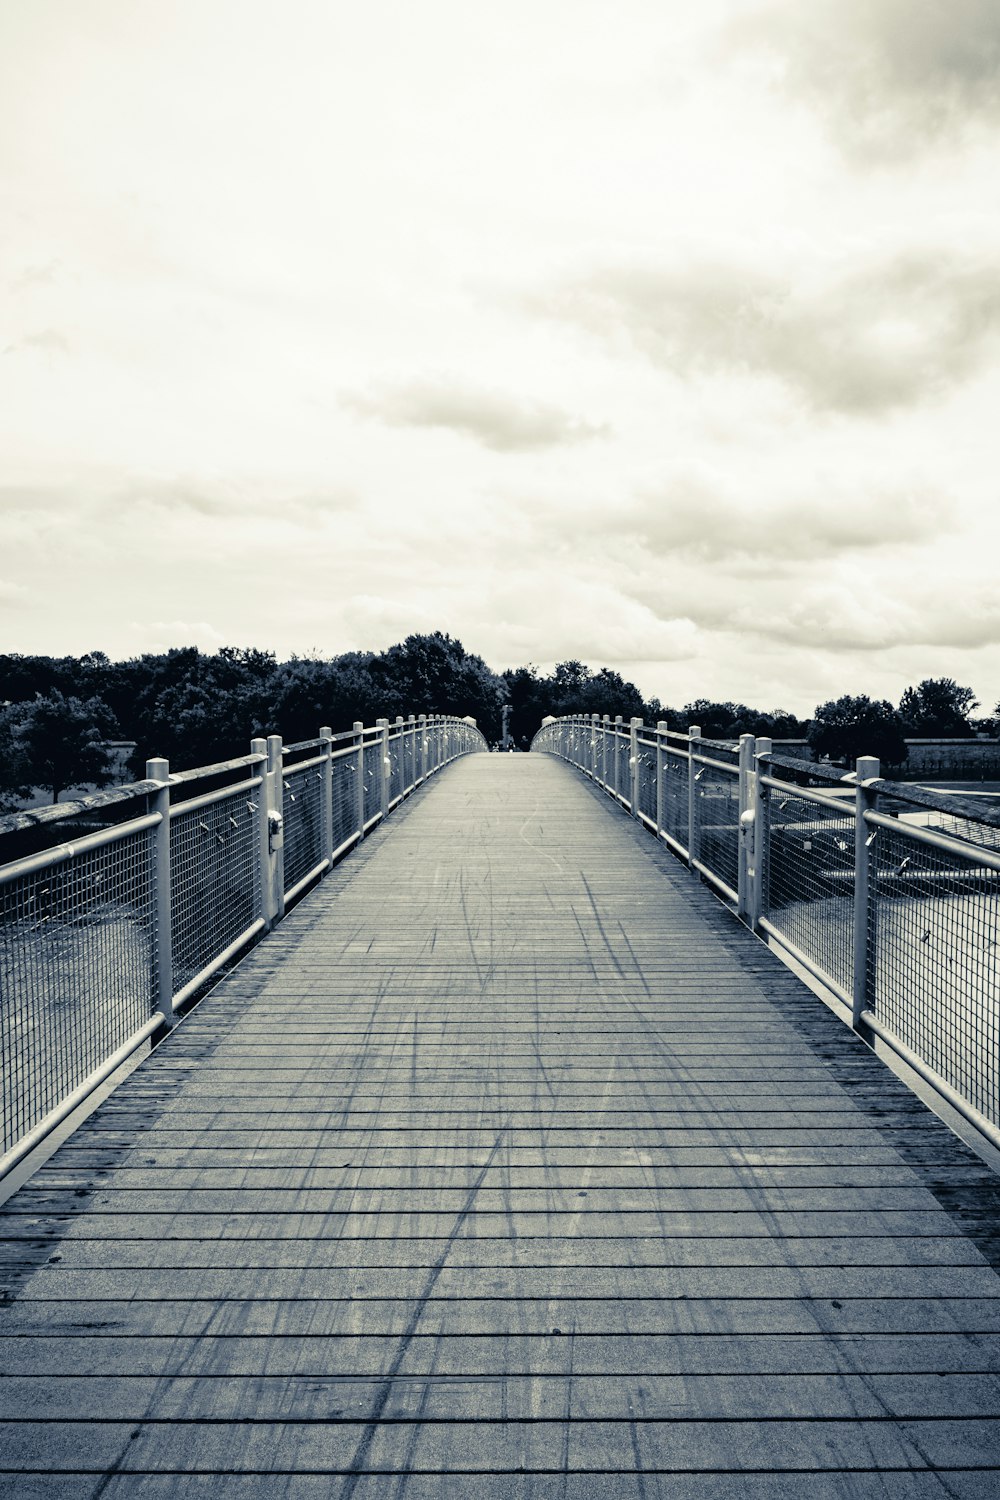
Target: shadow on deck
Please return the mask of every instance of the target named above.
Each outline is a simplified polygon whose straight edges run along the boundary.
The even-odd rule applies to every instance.
[[[379,829],[249,955],[2,1210],[2,1494],[30,1497],[523,1497],[720,1497],[991,1496],[997,1493],[1000,1336],[994,1177],[849,1031],[664,850],[561,762],[546,756],[475,756],[458,761]]]

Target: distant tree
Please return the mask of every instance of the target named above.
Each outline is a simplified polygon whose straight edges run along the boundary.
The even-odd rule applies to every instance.
[[[899,710],[908,734],[914,737],[970,737],[974,732],[970,719],[971,711],[979,706],[971,687],[960,686],[952,678],[924,679],[915,687],[908,687],[902,695]]]
[[[808,739],[811,750],[816,757],[828,755],[831,759],[853,765],[854,760],[862,756],[875,756],[887,766],[900,766],[907,757],[903,720],[891,704],[884,700],[874,700],[866,696],[844,696],[818,706],[809,728]]]
[[[430,634],[414,634],[371,659],[368,666],[373,682],[383,688],[383,697],[388,706],[380,710],[383,714],[415,712],[440,713],[473,717],[486,738],[496,740],[501,732],[501,711],[507,695],[504,680],[486,665],[482,658],[466,651],[461,641],[437,630]]]
[[[102,787],[111,783],[112,774],[104,741],[116,734],[117,726],[106,704],[98,698],[83,700],[54,691],[45,696],[39,695],[31,702],[12,706],[12,732],[21,768],[19,775],[31,785],[48,789],[53,802],[57,802],[61,792],[70,786],[86,784]]]
[[[763,711],[752,708],[744,704],[727,701],[717,702],[705,699],[698,699],[686,705],[682,715],[684,728],[697,723],[704,737],[726,740],[737,740],[742,733],[779,738],[797,738],[805,731],[806,723],[783,710]]]
[[[0,706],[0,814],[16,810],[30,793],[32,785],[31,776],[22,741],[18,732],[27,706],[22,703],[10,703]]]

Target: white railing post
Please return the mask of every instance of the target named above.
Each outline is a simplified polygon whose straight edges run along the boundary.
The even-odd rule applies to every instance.
[[[592,713],[589,718],[588,728],[589,736],[589,768],[592,779],[596,782],[600,779],[599,773],[600,715],[596,713]]]
[[[600,755],[601,759],[601,783],[605,790],[609,790],[608,783],[608,747],[610,739],[610,719],[608,714],[603,714],[601,721]]]
[[[426,778],[427,772],[427,753],[428,749],[427,728],[427,713],[421,713],[418,717],[418,751],[419,779],[422,783]]]
[[[613,742],[614,764],[614,792],[617,800],[621,794],[621,777],[620,764],[621,760],[620,743],[622,734],[623,716],[619,714],[614,718],[614,738]]]
[[[397,715],[395,722],[396,744],[396,753],[399,759],[400,769],[400,796],[405,792],[405,721],[403,715]],[[392,797],[391,758],[390,758],[390,801]]]
[[[865,823],[864,812],[877,809],[878,796],[877,787],[873,785],[880,777],[880,761],[874,757],[861,757],[855,763],[855,830],[854,964],[853,969],[852,1026],[864,1039],[870,1040],[872,1035],[862,1019],[863,1012],[874,1010],[876,963],[876,935],[875,909],[877,898],[876,844],[877,830]]]
[[[633,716],[630,721],[630,754],[629,758],[630,776],[630,811],[633,818],[637,818],[639,813],[639,800],[640,780],[638,730],[643,724],[642,718]]]
[[[407,726],[410,747],[409,770],[406,777],[406,785],[403,792],[410,792],[415,789],[417,782],[417,732],[415,715],[411,713],[408,717]],[[404,755],[404,770],[406,765],[406,760]]]
[[[743,733],[739,738],[738,777],[738,803],[737,914],[741,920],[747,921],[750,904],[750,870],[752,859],[753,814],[752,805],[752,783],[755,745],[753,734]]]
[[[752,811],[753,817],[747,919],[752,929],[757,930],[763,912],[770,833],[770,789],[763,785],[761,779],[766,772],[768,760],[772,752],[772,741],[770,737],[758,737],[755,744],[754,765],[752,788]]]
[[[259,915],[263,922],[265,931],[270,930],[274,919],[271,901],[272,889],[270,868],[269,833],[268,746],[266,738],[260,737],[251,740],[251,755],[261,758],[254,768],[254,775],[260,775],[260,784],[256,791],[256,806],[258,830],[258,851]]]
[[[158,790],[149,796],[149,810],[160,815],[160,822],[153,830],[151,842],[152,862],[152,892],[154,989],[154,1010],[163,1017],[168,1028],[174,1025],[172,942],[169,761],[162,757],[146,761],[146,779],[158,783]]]
[[[655,818],[656,822],[656,835],[659,840],[663,830],[663,782],[665,759],[666,759],[663,738],[667,730],[667,725],[665,721],[658,721],[656,725],[656,741],[655,764],[656,788]]]
[[[321,845],[322,857],[330,859],[332,869],[333,841],[333,729],[329,726],[322,726],[318,734],[323,744],[324,761],[320,769],[322,773],[321,832]]]
[[[389,722],[386,717],[377,718],[376,725],[380,732],[379,742],[380,757],[380,799],[381,819],[385,819],[389,811],[390,771],[389,748]]]
[[[284,791],[282,739],[280,735],[268,735],[267,740],[268,842],[268,860],[271,901],[272,921],[281,921],[285,915],[284,876],[284,827],[283,798]]]
[[[356,822],[359,839],[364,839],[366,816],[364,749],[364,726],[362,721],[353,721],[352,727],[356,742],[355,760],[356,780]]]
[[[690,726],[688,733],[689,740],[688,745],[688,862],[690,867],[699,856],[699,846],[696,779],[698,774],[694,757],[697,744],[701,737],[701,726]]]

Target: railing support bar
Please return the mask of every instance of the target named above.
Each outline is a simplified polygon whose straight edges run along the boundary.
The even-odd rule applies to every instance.
[[[168,759],[155,758],[146,761],[146,779],[159,783],[158,790],[149,796],[149,811],[159,813],[160,821],[151,832],[153,923],[154,938],[153,953],[154,1012],[163,1018],[166,1028],[174,1026],[172,942],[170,814],[170,776]]]
[[[701,737],[701,726],[690,726],[688,733],[689,740],[688,749],[688,862],[691,867],[700,856],[700,843],[698,827],[696,773],[694,756],[697,742]]]
[[[855,834],[854,949],[852,1027],[864,1040],[870,1041],[873,1033],[863,1018],[865,1011],[876,1011],[875,975],[877,930],[876,923],[877,881],[876,854],[877,830],[869,828],[864,819],[865,811],[877,809],[877,783],[880,773],[880,761],[873,757],[863,757],[856,760]]]
[[[741,734],[739,739],[738,784],[739,830],[737,872],[737,914],[741,920],[747,921],[751,903],[750,892],[750,873],[754,814],[752,808],[753,790],[752,786],[755,742],[752,734]]]
[[[333,731],[331,726],[322,726],[319,732],[319,737],[324,743],[324,760],[321,768],[322,774],[322,806],[321,859],[330,859],[332,868],[333,836]]]

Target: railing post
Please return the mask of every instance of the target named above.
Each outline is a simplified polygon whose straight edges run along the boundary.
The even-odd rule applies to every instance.
[[[880,777],[880,761],[874,757],[861,757],[855,763],[855,867],[854,946],[852,1026],[864,1040],[871,1040],[871,1033],[862,1019],[863,1011],[875,1009],[876,937],[875,907],[877,900],[876,842],[877,830],[868,826],[864,818],[865,811],[877,809],[878,795],[877,787],[871,784]]]
[[[268,783],[268,745],[265,737],[251,739],[251,755],[262,757],[254,769],[254,774],[260,776],[260,784],[256,791],[256,803],[258,830],[258,873],[260,897],[259,917],[264,921],[265,931],[270,930],[274,919],[271,902],[271,886],[268,818],[270,806]]]
[[[149,797],[149,811],[160,814],[160,822],[152,831],[152,887],[154,1008],[163,1018],[167,1029],[174,1025],[172,943],[170,818],[169,762],[161,757],[146,762],[146,779],[158,783],[158,790]]]
[[[761,777],[766,773],[766,766],[772,751],[771,737],[758,737],[755,746],[752,798],[753,825],[747,920],[753,929],[757,930],[763,913],[770,834],[770,789],[762,785]]]
[[[403,792],[410,792],[415,789],[417,781],[417,733],[415,716],[412,712],[408,717],[407,726],[407,732],[410,738],[410,755],[408,779]],[[406,764],[406,760],[404,755],[404,772]]]
[[[396,751],[400,765],[400,796],[405,790],[405,721],[403,715],[398,715],[395,720],[396,744]],[[391,801],[392,794],[391,755],[389,773],[390,781],[389,792]]]
[[[271,735],[267,737],[268,841],[268,859],[272,920],[281,921],[285,915],[284,877],[283,751],[281,735]]]
[[[322,857],[330,859],[332,868],[333,842],[333,731],[331,726],[322,726],[319,732],[319,737],[324,743],[324,761],[322,766],[321,839]]]
[[[427,774],[427,753],[428,749],[427,728],[427,713],[421,713],[418,718],[419,754],[419,781],[425,781]]]
[[[380,731],[379,743],[380,755],[380,806],[382,819],[386,819],[389,809],[390,771],[389,748],[388,740],[389,734],[389,722],[387,718],[383,717],[377,719],[376,724]]]
[[[617,801],[621,794],[620,743],[622,733],[623,715],[617,714],[614,720],[614,792]]]
[[[755,744],[753,735],[746,733],[739,736],[738,779],[738,811],[737,914],[741,920],[747,921],[750,904],[749,884],[752,855],[753,816],[752,803],[752,782]]]
[[[663,737],[667,730],[667,725],[665,721],[658,721],[656,725],[656,750],[655,754],[656,798],[655,807],[656,835],[659,840],[663,830],[663,780],[665,757]]]
[[[688,862],[690,867],[699,856],[699,841],[697,808],[696,767],[694,757],[696,746],[701,737],[701,726],[690,726],[688,733],[689,738],[688,759]]]
[[[356,742],[356,758],[355,762],[356,776],[356,822],[359,839],[364,839],[366,816],[364,749],[364,725],[362,721],[354,721],[352,727]]]
[[[589,766],[591,777],[596,783],[599,779],[600,714],[591,713],[588,726],[590,739]]]
[[[642,718],[633,716],[630,721],[630,754],[629,758],[630,776],[630,811],[633,818],[637,818],[639,813],[639,795],[640,783],[639,760],[638,731],[643,724]]]

